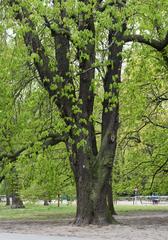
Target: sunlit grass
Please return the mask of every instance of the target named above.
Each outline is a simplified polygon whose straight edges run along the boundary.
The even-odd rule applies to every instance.
[[[168,211],[168,206],[163,205],[163,206],[158,205],[154,205],[150,204],[151,205],[115,205],[115,209],[118,213],[131,212],[135,212],[140,211],[145,212],[150,211],[148,212],[153,211]]]
[[[33,204],[35,205],[30,204],[26,205],[27,206],[23,209],[12,209],[1,204],[0,205],[0,220],[12,220],[16,219],[25,220],[52,220],[68,218],[73,218],[75,215],[76,207],[74,206],[62,206],[58,207],[54,205],[45,206],[41,205]]]
[[[76,207],[77,206],[67,205],[62,205],[59,207],[53,204],[48,206],[45,206],[37,204],[26,204],[26,207],[23,209],[11,209],[10,207],[6,207],[4,204],[0,204],[0,220],[52,220],[58,220],[71,219],[75,217]],[[143,212],[158,211],[168,211],[168,206],[150,205],[145,205],[147,206],[141,205],[115,205],[116,212],[119,214],[133,213],[139,211]]]

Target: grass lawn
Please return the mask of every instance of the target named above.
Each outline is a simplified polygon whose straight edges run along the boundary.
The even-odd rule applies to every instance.
[[[53,205],[46,206],[35,204],[27,204],[25,209],[11,209],[10,207],[6,207],[4,204],[0,204],[0,220],[59,220],[69,218],[73,218],[75,215],[76,207],[71,205],[67,206],[62,206],[58,208],[57,206]],[[168,206],[155,206],[151,205],[147,206],[127,205],[116,205],[115,208],[118,214],[125,214],[129,212],[131,213],[139,211],[145,212],[150,211],[168,211]]]
[[[24,206],[27,206],[23,209],[12,209],[1,204],[0,205],[0,220],[53,220],[69,218],[73,218],[75,215],[75,210],[76,210],[75,206],[62,206],[58,208],[57,206],[53,205],[46,206],[35,204],[28,204]]]
[[[164,206],[156,205],[115,205],[115,209],[117,212],[118,213],[134,212],[140,211],[143,212],[158,211],[168,211],[168,205],[166,206],[162,205]]]

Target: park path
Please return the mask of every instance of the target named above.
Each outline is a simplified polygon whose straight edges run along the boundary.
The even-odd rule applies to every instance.
[[[144,212],[140,212],[132,213],[127,213],[120,215],[116,216],[117,221],[118,219],[118,224],[113,225],[101,226],[92,225],[83,227],[78,227],[71,224],[63,223],[64,222],[46,221],[0,221],[0,240],[168,240],[168,211],[156,212]]]
[[[82,240],[83,238],[73,237],[67,236],[69,237],[65,236],[48,236],[33,234],[25,234],[9,233],[1,233],[0,231],[0,240]],[[86,238],[85,240],[87,240]]]

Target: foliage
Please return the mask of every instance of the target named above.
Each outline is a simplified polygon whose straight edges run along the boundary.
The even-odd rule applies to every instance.
[[[32,156],[28,158],[24,155],[20,157],[16,167],[19,175],[21,187],[21,194],[24,198],[33,200],[38,199],[45,199],[47,200],[56,199],[58,195],[66,194],[70,196],[75,194],[74,183],[73,177],[69,167],[69,163],[67,160],[67,153],[63,145],[59,145],[56,147],[50,147],[46,150],[44,152],[40,153],[36,156]]]
[[[127,63],[123,78],[120,94],[120,105],[121,109],[120,114],[121,127],[119,137],[120,135],[118,154],[118,159],[116,163],[116,173],[120,176],[116,176],[116,191],[119,193],[126,192],[129,194],[133,194],[133,190],[137,185],[141,194],[149,194],[154,191],[163,194],[168,194],[167,189],[168,178],[167,171],[168,164],[167,157],[168,150],[167,145],[167,136],[168,132],[167,123],[167,84],[168,74],[167,67],[161,56],[160,56],[154,51],[146,47],[137,45],[132,46],[131,55]]]
[[[5,193],[12,194],[15,190],[20,192],[23,196],[27,196],[29,198],[45,198],[49,199],[56,196],[57,194],[65,191],[64,186],[67,185],[67,181],[69,181],[69,191],[67,187],[66,193],[71,195],[73,191],[73,181],[67,161],[67,155],[64,145],[60,150],[50,148],[42,152],[41,149],[42,144],[41,139],[45,139],[49,134],[53,134],[56,130],[60,132],[64,125],[59,118],[59,114],[55,110],[52,102],[43,90],[36,82],[32,72],[28,69],[23,60],[26,56],[24,54],[24,47],[19,49],[13,47],[13,45],[4,43],[5,45],[1,45],[2,49],[1,53],[0,64],[2,69],[0,78],[1,82],[1,89],[2,95],[0,99],[0,115],[1,119],[0,123],[1,145],[1,153],[11,153],[26,146],[26,151],[22,154],[16,164],[5,161],[5,168],[3,167],[1,172],[1,176],[5,175]],[[38,150],[41,152],[36,159]],[[13,55],[13,51],[15,51],[15,55]],[[61,151],[65,151],[62,155]],[[39,172],[43,170],[43,174]],[[46,191],[48,191],[46,197]]]

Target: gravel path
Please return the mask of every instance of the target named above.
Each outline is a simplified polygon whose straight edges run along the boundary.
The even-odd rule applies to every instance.
[[[47,240],[53,239],[58,240],[72,240],[77,239],[89,240],[93,239],[98,240],[104,240],[108,239],[113,240],[168,240],[168,212],[143,212],[145,213],[140,212],[138,213],[115,216],[119,223],[115,225],[101,226],[102,227],[93,225],[82,227],[78,227],[67,223],[69,222],[43,221],[0,221],[0,240],[23,240],[36,240],[34,239]],[[12,233],[13,235],[14,238],[8,238],[12,235],[5,235],[5,233]],[[18,235],[18,239],[16,234],[25,234],[23,235]],[[24,238],[19,238],[19,236],[22,237],[24,236]]]

